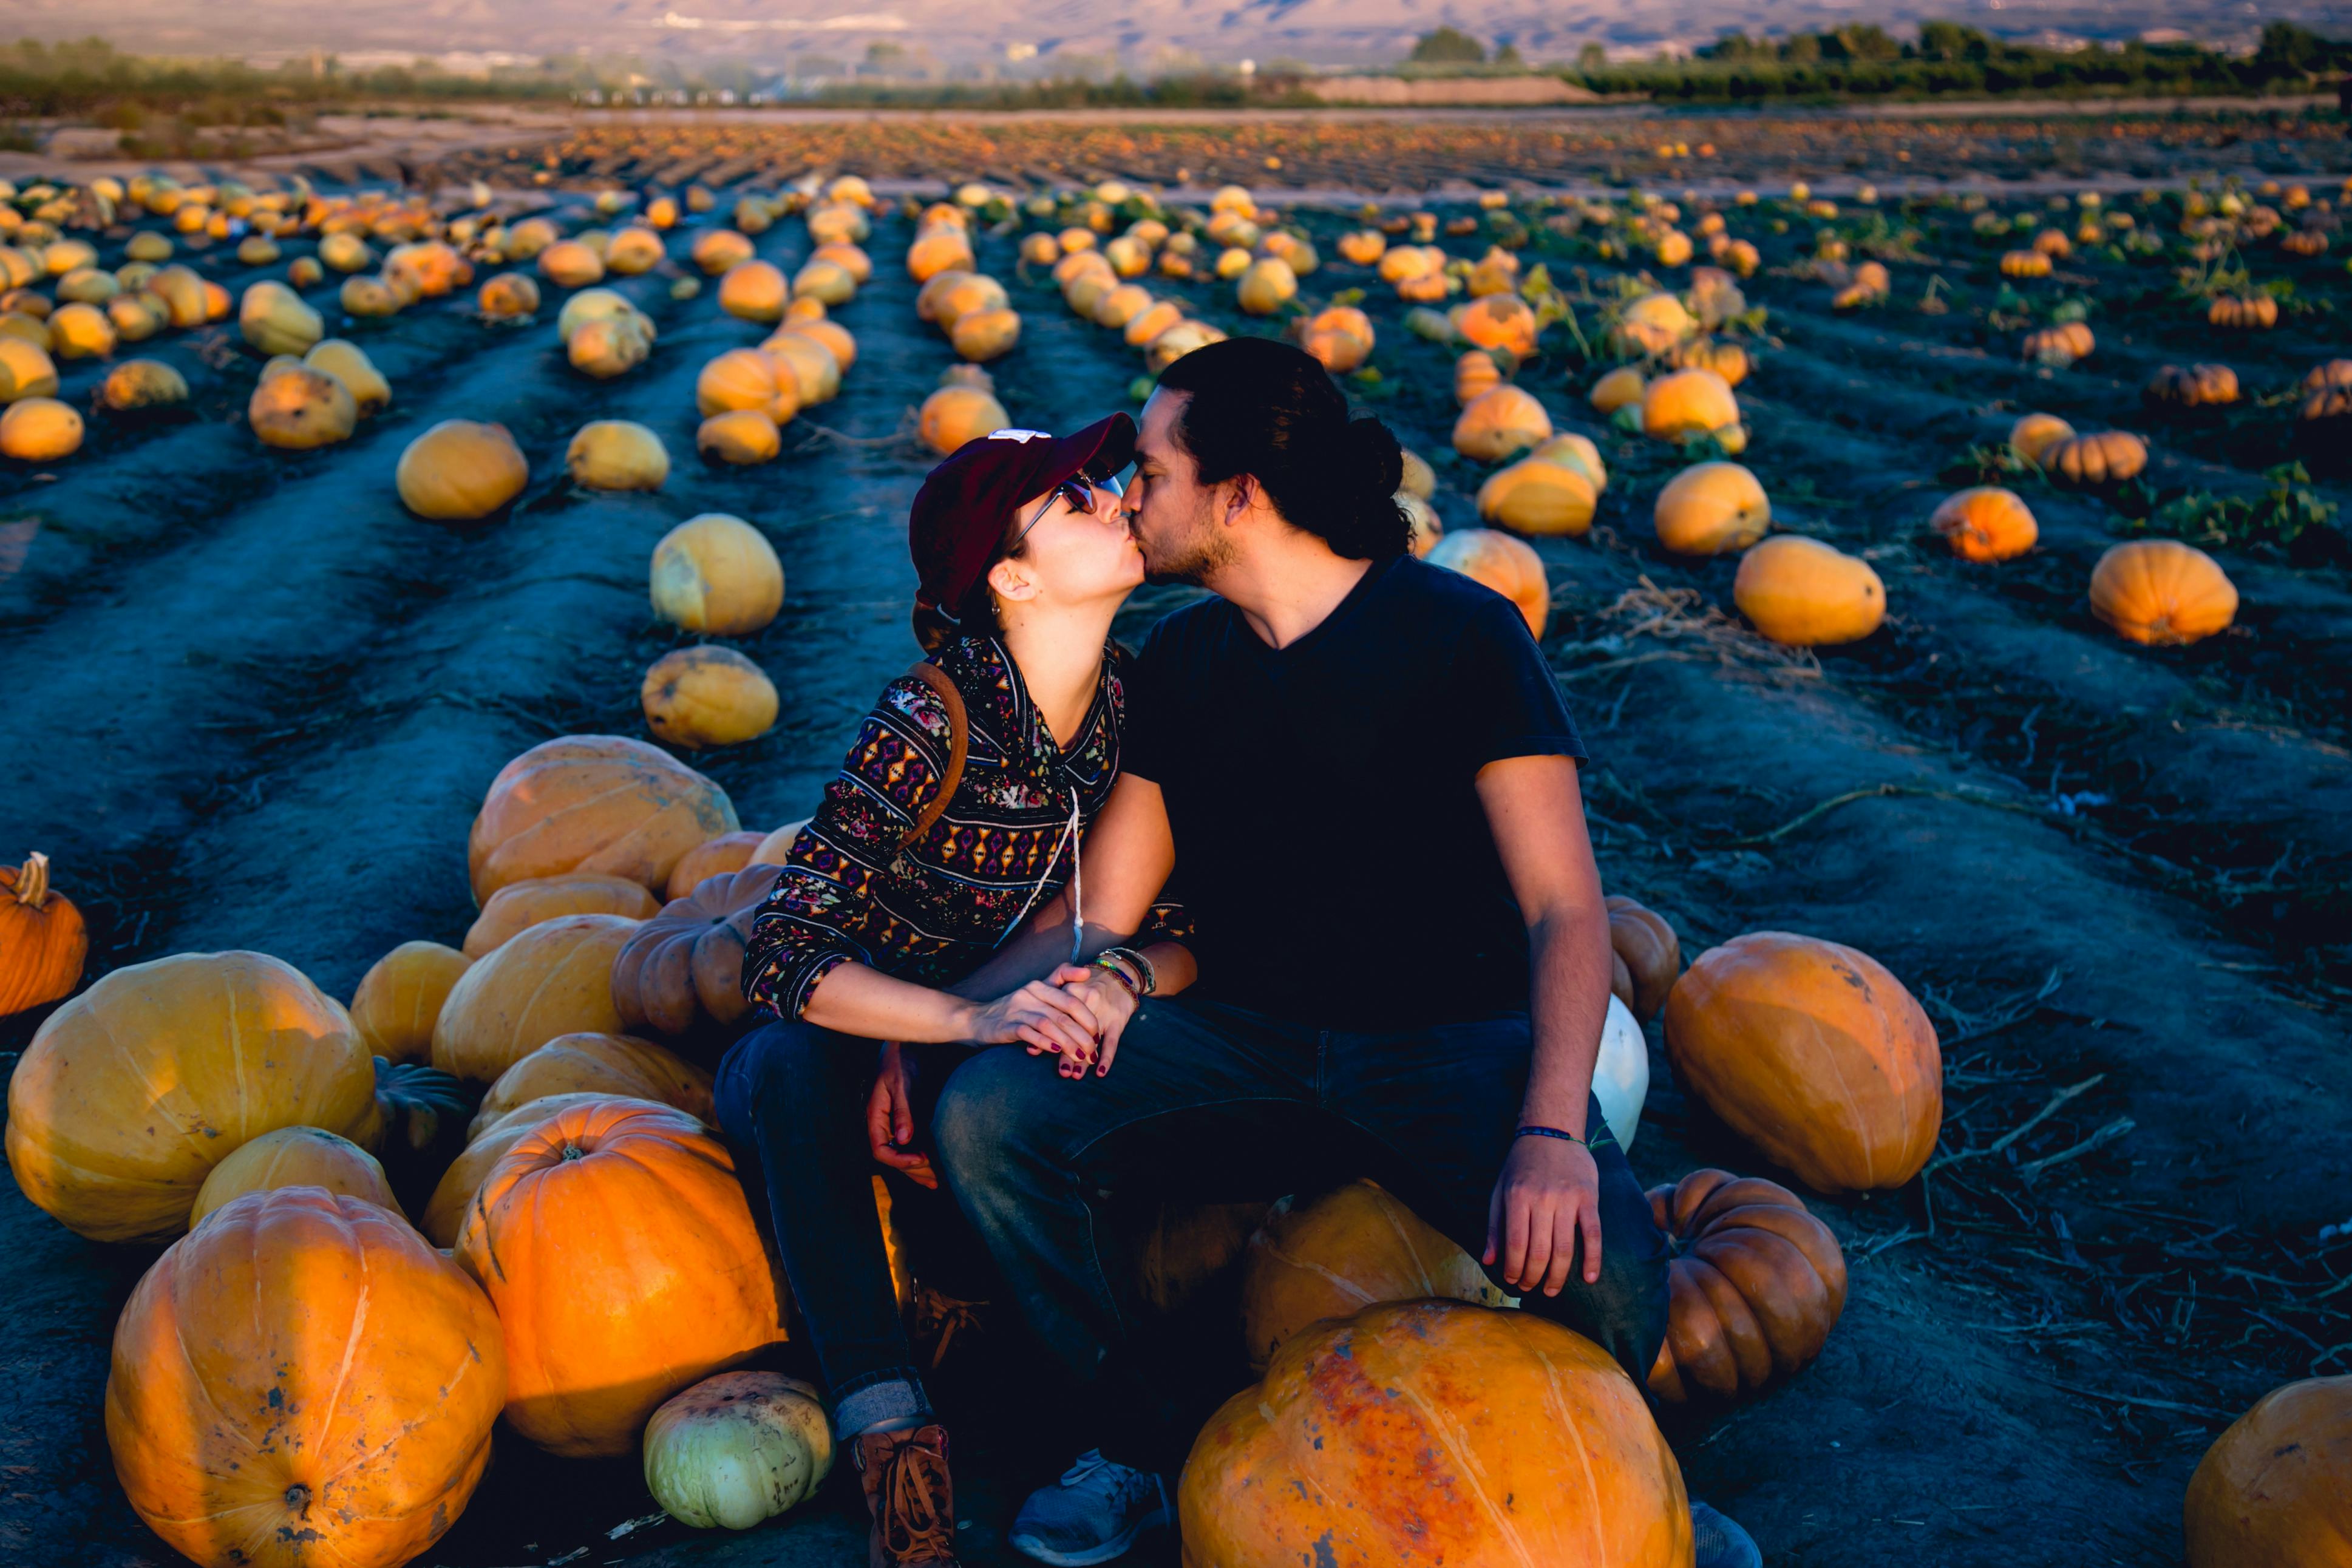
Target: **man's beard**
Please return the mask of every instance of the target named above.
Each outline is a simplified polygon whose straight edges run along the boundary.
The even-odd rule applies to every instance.
[[[1205,509],[1194,517],[1184,537],[1161,556],[1146,549],[1147,581],[1157,585],[1180,584],[1202,586],[1207,578],[1234,560],[1237,553],[1231,539],[1212,521]]]

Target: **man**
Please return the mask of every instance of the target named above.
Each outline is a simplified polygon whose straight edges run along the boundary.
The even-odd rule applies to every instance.
[[[1165,371],[1142,419],[1129,522],[1155,579],[1200,583],[1218,596],[1170,616],[1150,636],[1134,673],[1124,775],[1085,845],[1090,947],[1134,929],[1172,864],[1195,924],[1200,978],[1181,999],[1151,999],[1107,1018],[1090,1077],[1072,1083],[1035,1053],[994,1049],[968,1059],[944,1088],[932,1126],[943,1176],[1041,1338],[1078,1377],[1139,1418],[1150,1402],[1118,1358],[1126,1325],[1097,1251],[1089,1196],[1115,1145],[1180,1124],[1278,1142],[1286,1131],[1341,1134],[1371,1171],[1533,1310],[1588,1335],[1643,1382],[1665,1332],[1667,1249],[1590,1092],[1612,972],[1605,915],[1577,789],[1581,747],[1548,667],[1516,609],[1487,589],[1409,556],[1396,441],[1377,420],[1353,421],[1328,374],[1297,348],[1240,338],[1197,350]],[[1010,1538],[1016,1550],[1053,1565],[1106,1563],[1169,1515],[1169,1477],[1192,1433],[1106,1415],[1099,1448],[1026,1503]],[[996,985],[1069,952],[1066,916],[1024,933],[975,983]],[[1696,1504],[1702,1565],[1759,1562],[1738,1527]]]

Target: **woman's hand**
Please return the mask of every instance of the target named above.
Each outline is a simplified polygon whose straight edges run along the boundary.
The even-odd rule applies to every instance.
[[[1098,1031],[1097,1020],[1084,999],[1052,983],[1035,980],[996,1000],[974,1009],[969,1039],[983,1045],[1023,1043],[1034,1054],[1048,1052],[1092,1057]]]
[[[1083,1078],[1090,1066],[1097,1077],[1108,1073],[1125,1027],[1139,1004],[1135,993],[1110,972],[1098,967],[1065,966],[1055,970],[1045,982],[1083,1002],[1093,1020],[1097,1038],[1096,1048],[1075,1057],[1064,1052],[1061,1071],[1064,1077]]]
[[[910,1099],[911,1073],[899,1043],[885,1044],[866,1110],[870,1150],[877,1162],[901,1172],[922,1186],[936,1190],[940,1183],[928,1154],[908,1148],[915,1135]]]

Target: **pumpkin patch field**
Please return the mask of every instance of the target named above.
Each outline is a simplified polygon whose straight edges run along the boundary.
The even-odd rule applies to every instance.
[[[2352,158],[2336,114],[2193,115],[1328,120],[1231,125],[614,119],[451,156],[404,190],[368,165],[26,173],[0,209],[0,1050],[9,1065],[0,1563],[307,1562],[296,1538],[372,1565],[855,1563],[865,1526],[710,1111],[711,1068],[740,1029],[742,924],[883,685],[914,659],[906,508],[939,455],[1002,425],[1063,431],[1141,401],[1176,358],[1229,335],[1286,336],[1400,434],[1415,550],[1511,598],[1540,641],[1593,756],[1582,781],[1619,964],[1597,1089],[1674,1249],[1672,1325],[1644,1391],[1580,1338],[1514,1312],[1475,1264],[1360,1170],[1173,1150],[1204,1203],[1118,1190],[1112,1272],[1203,1406],[1175,1506],[1198,1563],[1311,1562],[1317,1519],[1261,1486],[1344,1417],[1327,1472],[1376,1479],[1434,1455],[1531,1494],[1610,1500],[1545,1525],[1614,1562],[1687,1562],[1686,1496],[1738,1519],[1776,1564],[2339,1562],[2352,1474]],[[936,1377],[956,1442],[961,1552],[993,1568],[1019,1498],[1067,1463],[1067,1410],[1000,1294],[958,1323]],[[1475,1511],[1409,1517],[1369,1478],[1384,1561],[1510,1562]],[[1122,615],[1129,641],[1197,590],[1151,586]],[[1371,1424],[1349,1377],[1412,1394]]]

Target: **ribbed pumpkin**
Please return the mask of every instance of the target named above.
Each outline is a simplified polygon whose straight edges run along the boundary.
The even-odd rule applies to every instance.
[[[2338,1568],[2352,1561],[2352,1375],[2290,1383],[2267,1394],[2225,1430],[2206,1452],[2189,1481],[2183,1509],[2188,1568]]]
[[[1608,1564],[1612,1568],[1689,1568],[1694,1546],[1688,1501],[1675,1460],[1635,1385],[1599,1346],[1541,1317],[1444,1301],[1410,1301],[1381,1306],[1295,1335],[1276,1356],[1261,1382],[1229,1399],[1200,1433],[1185,1464],[1177,1499],[1187,1568],[1507,1568]]]
[[[1477,396],[1464,407],[1454,429],[1453,444],[1458,454],[1483,462],[1498,462],[1549,439],[1554,432],[1549,414],[1536,398],[1519,387],[1503,383]]]
[[[508,763],[493,779],[468,838],[468,868],[475,896],[483,900],[509,882],[582,870],[626,876],[652,889],[663,887],[677,860],[696,844],[740,828],[732,805],[720,787],[653,746],[634,739],[603,736],[569,736],[541,743]]]
[[[1429,1226],[1396,1197],[1370,1180],[1357,1180],[1302,1205],[1291,1197],[1274,1204],[1245,1249],[1242,1291],[1243,1331],[1253,1369],[1263,1370],[1275,1352],[1298,1331],[1321,1319],[1345,1317],[1379,1303],[1438,1296],[1499,1308],[1507,1296],[1462,1248]]]
[[[1674,988],[1665,1008],[1666,1049],[1678,1081],[1728,1125],[1815,1190],[1829,1194],[1901,1186],[1918,1172],[1934,1151],[1942,1116],[1941,1057],[1935,1030],[1913,997],[1881,964],[1855,949],[1808,936],[1769,931],[1748,934],[1702,955]]]
[[[548,1096],[523,1103],[487,1126],[477,1129],[438,1176],[417,1226],[437,1247],[454,1248],[471,1202],[500,1157],[528,1131],[578,1105],[626,1098],[604,1092],[583,1092]],[[643,1101],[648,1106],[661,1107],[666,1102]]]
[[[1550,600],[1549,585],[1541,558],[1523,541],[1499,530],[1480,528],[1449,531],[1430,550],[1425,558],[1431,564],[1455,570],[1506,596],[1519,609],[1532,634],[1540,639],[1548,621]]]
[[[693,893],[705,879],[739,871],[748,864],[768,834],[759,831],[741,831],[714,838],[688,852],[673,869],[665,890],[665,902],[683,898]]]
[[[648,1421],[645,1441],[645,1472],[648,1488],[668,1514],[693,1528],[745,1530],[793,1508],[814,1492],[833,1466],[835,1451],[825,1407],[815,1386],[771,1372],[726,1373],[700,1382],[662,1405]]]
[[[2074,439],[2076,433],[2071,424],[2054,415],[2034,413],[2021,417],[2012,426],[2006,443],[2016,452],[2036,465],[2045,466],[2048,455],[2056,446]]]
[[[2241,393],[2238,377],[2231,366],[2200,363],[2185,367],[2168,364],[2158,368],[2143,388],[2143,400],[2153,408],[2171,407],[2190,408],[2222,405],[2237,402]]]
[[[499,1158],[469,1207],[457,1246],[457,1260],[482,1283],[496,1306],[509,1364],[507,1418],[523,1437],[556,1453],[572,1457],[614,1456],[630,1451],[653,1410],[670,1396],[782,1337],[778,1296],[767,1258],[726,1147],[689,1114],[634,1101],[603,1100],[572,1106],[526,1133]]]
[[[0,1017],[38,1007],[69,995],[81,978],[89,944],[85,921],[74,903],[51,889],[48,856],[35,851],[20,867],[0,866]]]
[[[556,1037],[515,1063],[490,1086],[467,1132],[470,1141],[525,1103],[556,1095],[585,1092],[648,1100],[669,1104],[708,1123],[712,1117],[712,1075],[653,1041],[616,1034],[572,1033]]]
[[[673,1037],[685,1036],[706,1025],[730,1026],[743,1019],[748,1008],[740,989],[744,954],[752,914],[775,885],[777,874],[772,867],[751,867],[706,879],[639,927],[617,955],[611,973],[614,1002],[627,1029]]]
[[[1780,535],[1757,544],[1743,556],[1733,582],[1736,605],[1763,635],[1785,645],[1808,646],[1849,643],[1867,636],[1881,625],[1886,610],[1884,584],[1869,563],[1821,541],[1796,535]]]
[[[395,1062],[423,1061],[429,1057],[432,1032],[449,993],[474,960],[469,955],[430,941],[416,940],[400,944],[370,967],[353,995],[350,1008],[351,1021],[369,1052]]]
[[[2128,480],[2145,470],[2147,460],[2147,447],[2138,436],[2119,431],[2107,431],[2061,441],[2045,449],[2042,463],[2053,478],[2080,487],[2096,487]]]
[[[116,1325],[105,1403],[105,1424],[117,1473],[134,1511],[172,1547],[206,1568],[394,1568],[425,1552],[460,1516],[483,1470],[508,1382],[499,1323],[483,1292],[397,1216],[374,1204],[305,1186],[247,1195],[167,1250],[135,1288]]]
[[[1625,968],[1633,994],[1625,999],[1639,1022],[1645,1022],[1662,1009],[1682,970],[1680,942],[1668,921],[1631,897],[1612,894],[1604,899],[1613,955]]]
[[[2021,350],[2022,358],[2038,364],[2063,369],[2089,355],[2095,350],[2095,340],[2090,328],[2077,320],[2037,330],[2027,335],[2021,342]]]
[[[2225,329],[2246,330],[2268,329],[2275,326],[2279,317],[2277,298],[2266,293],[2241,297],[2224,297],[2212,299],[2206,318],[2210,325]]]
[[[659,912],[660,901],[641,882],[608,873],[573,871],[547,877],[526,878],[503,885],[486,901],[465,938],[464,954],[469,960],[482,958],[523,930],[548,920],[576,914],[614,915],[642,921]]]
[[[380,1134],[373,1061],[342,1009],[289,965],[257,953],[184,954],[113,970],[47,1019],[16,1064],[9,1087],[6,1150],[17,1184],[27,1198],[77,1232],[101,1241],[163,1240],[184,1230],[194,1197],[215,1166],[251,1138],[287,1125],[320,1126],[370,1147]]]
[[[621,1033],[608,980],[613,958],[640,922],[616,915],[589,914],[560,916],[528,927],[473,965],[450,993],[435,1028],[431,1064],[461,1079],[492,1082],[521,1058],[560,1035],[576,1032]]]
[[[197,1193],[190,1215],[191,1229],[216,1210],[248,1193],[293,1186],[312,1186],[375,1204],[396,1215],[403,1214],[380,1163],[367,1151],[336,1134],[312,1126],[285,1127],[249,1141],[215,1166]]]
[[[1669,1404],[1702,1396],[1727,1402],[1749,1398],[1802,1369],[1819,1354],[1842,1312],[1848,1280],[1843,1252],[1833,1234],[1789,1190],[1775,1183],[1710,1168],[1695,1171],[1675,1185],[1654,1187],[1647,1194],[1654,1220],[1669,1239],[1675,1255],[1669,1268],[1669,1333],[1646,1380],[1654,1394]]]
[[[2220,565],[2201,550],[2175,539],[2145,539],[2110,547],[2095,568],[2089,588],[2092,612],[2121,636],[2143,644],[2179,645],[2192,643],[2227,628],[2232,622],[2239,601],[2236,589]]]
[[[1685,467],[1663,487],[1654,506],[1654,527],[1660,543],[1670,551],[1688,556],[1739,552],[1759,540],[1769,528],[1771,515],[1769,498],[1754,473],[1740,464],[1715,460]]]
[[[1957,492],[1940,503],[1929,518],[1929,528],[1947,540],[1955,555],[1975,562],[1995,562],[2014,558],[2031,549],[2038,539],[2038,525],[2031,510],[2014,492],[2000,486],[1976,486]]]
[[[1454,389],[1457,405],[1466,408],[1472,402],[1503,383],[1503,373],[1493,355],[1483,350],[1472,350],[1460,356],[1455,362],[1454,373]]]

